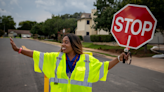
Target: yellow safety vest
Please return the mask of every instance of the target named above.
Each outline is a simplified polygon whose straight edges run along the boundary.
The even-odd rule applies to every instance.
[[[103,62],[101,62],[97,59],[90,55],[86,54],[81,54],[80,57],[79,61],[77,62],[75,67],[72,73],[70,78],[67,76],[66,71],[66,54],[62,52],[57,52],[45,53],[37,51],[34,51],[33,53],[34,67],[34,71],[42,73],[40,72],[42,72],[49,78],[50,86],[50,92],[92,92],[92,83],[99,81],[106,81],[106,78],[108,73],[108,69],[109,61]]]

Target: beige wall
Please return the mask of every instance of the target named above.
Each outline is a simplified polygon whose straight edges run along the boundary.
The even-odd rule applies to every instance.
[[[80,36],[84,36],[84,30],[82,31],[76,31],[75,34]]]
[[[77,31],[81,30],[85,30],[85,26],[86,20],[82,19],[80,20],[78,20],[77,25]]]
[[[97,34],[102,35],[108,35],[110,33],[103,30],[101,30],[97,32],[99,33]]]
[[[9,37],[13,37],[13,34],[11,33],[8,34]]]
[[[80,35],[85,36],[86,34],[87,31],[88,33],[90,29],[90,25],[87,24],[87,20],[91,20],[89,19],[80,19],[82,20],[78,20],[77,23],[77,28],[75,33],[76,35]]]
[[[89,31],[89,35],[97,35],[95,34],[100,35],[107,35],[110,33],[103,30],[99,31],[96,31],[91,27],[95,24],[93,20],[96,16],[94,16],[94,14],[97,10],[96,9],[92,9],[91,14],[91,18],[93,19],[82,19],[77,21],[77,28],[75,32],[76,36],[77,35],[85,36],[87,31],[88,33]],[[88,26],[87,21],[88,20],[90,20],[90,24]],[[82,15],[81,17],[86,17]]]
[[[161,43],[164,43],[164,34],[163,34],[160,32],[156,32],[154,35],[153,39],[149,42],[147,43],[159,43],[157,42]]]
[[[82,15],[81,18],[84,18],[85,16],[86,15]]]

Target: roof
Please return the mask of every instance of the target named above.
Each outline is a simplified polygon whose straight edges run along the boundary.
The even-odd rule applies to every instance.
[[[27,34],[31,35],[30,30],[20,30],[8,29],[8,33],[12,32],[12,31],[18,34]]]
[[[82,13],[80,17],[80,19],[91,19],[91,14],[89,13]]]

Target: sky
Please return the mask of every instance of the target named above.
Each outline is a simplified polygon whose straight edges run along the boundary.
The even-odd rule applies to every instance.
[[[38,23],[40,22],[44,22],[46,19],[51,18],[52,14],[57,15],[62,15],[67,13],[68,14],[74,14],[76,12],[80,12],[91,13],[91,10],[97,7],[93,6],[93,5],[96,0],[0,0],[0,16],[4,15],[7,16],[9,15],[12,16],[12,17],[16,23],[16,25],[15,27],[17,28],[19,24],[19,22],[28,20],[31,21],[37,21]]]

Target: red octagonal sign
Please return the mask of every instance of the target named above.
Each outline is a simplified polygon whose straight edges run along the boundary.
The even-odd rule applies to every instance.
[[[153,15],[147,7],[142,5],[127,4],[127,5],[120,10],[116,13],[114,15],[111,30],[111,32],[117,42],[120,46],[127,47],[135,49],[137,49],[142,46],[148,42],[153,39],[154,34],[156,26],[157,21]]]

